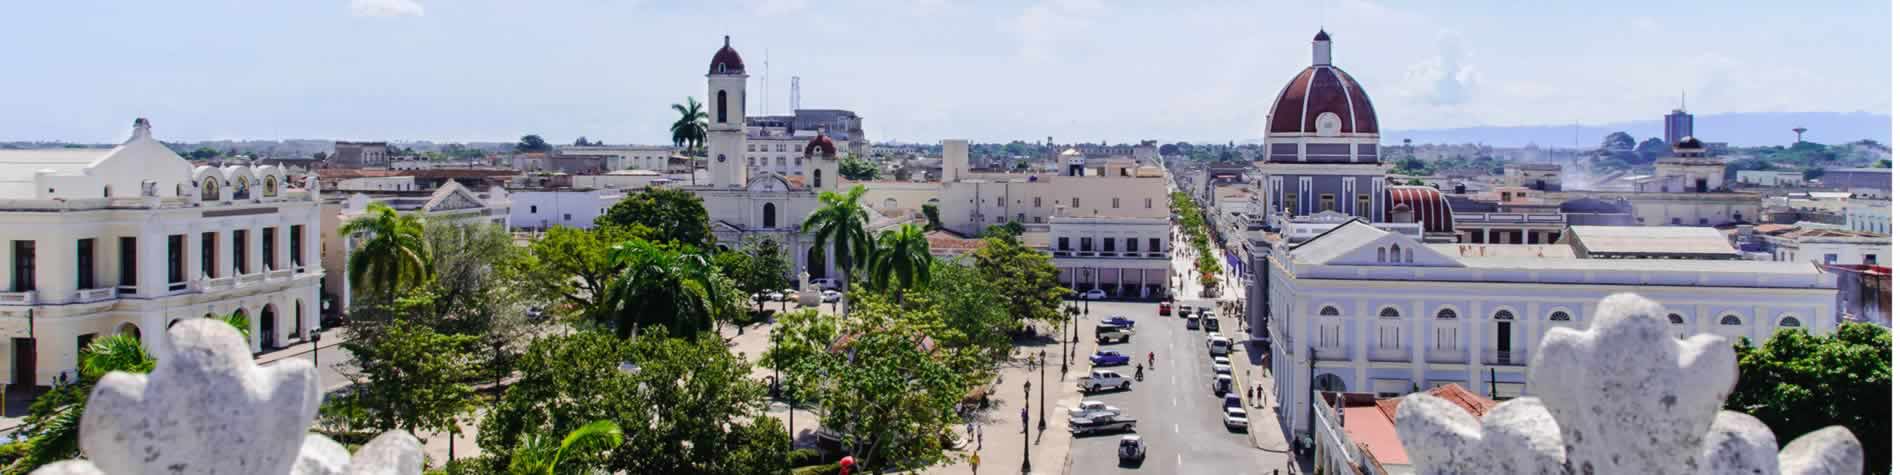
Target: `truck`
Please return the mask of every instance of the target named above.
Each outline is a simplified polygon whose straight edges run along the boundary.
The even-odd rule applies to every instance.
[[[1096,335],[1099,344],[1120,343],[1127,343],[1131,338],[1133,333],[1125,329],[1115,328],[1113,330],[1105,331],[1098,331]]]
[[[1072,434],[1081,435],[1104,433],[1120,433],[1131,432],[1135,430],[1136,420],[1132,418],[1110,414],[1098,414],[1087,417],[1071,417],[1069,430]]]

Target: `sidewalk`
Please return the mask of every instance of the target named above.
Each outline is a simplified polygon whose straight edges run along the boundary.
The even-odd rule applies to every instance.
[[[999,370],[1000,382],[992,384],[991,407],[973,415],[983,436],[980,449],[972,442],[951,455],[959,460],[952,463],[928,468],[921,473],[936,475],[956,475],[972,473],[968,457],[977,453],[981,463],[974,473],[981,475],[1021,474],[1024,457],[1024,442],[1028,442],[1031,474],[1068,474],[1069,453],[1072,437],[1068,430],[1066,407],[1072,407],[1082,399],[1076,386],[1078,377],[1087,373],[1087,366],[1071,366],[1066,377],[1062,374],[1060,353],[1063,347],[1059,340],[1044,343],[1031,343],[1018,346],[1012,358]],[[1025,406],[1023,387],[1025,380],[1032,383],[1028,405],[1030,419],[1028,435],[1023,433],[1020,412]],[[1035,360],[1037,351],[1048,351],[1046,368],[1035,368],[1030,363]],[[1088,341],[1075,351],[1079,358],[1094,351],[1093,341]],[[1046,388],[1035,382],[1044,378],[1042,369],[1046,369]],[[1037,422],[1045,420],[1047,427],[1038,431]]]

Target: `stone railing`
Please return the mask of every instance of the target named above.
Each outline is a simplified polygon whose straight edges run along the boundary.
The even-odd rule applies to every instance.
[[[1676,340],[1661,305],[1630,293],[1604,298],[1587,330],[1552,328],[1530,364],[1529,396],[1506,401],[1478,419],[1449,401],[1421,393],[1406,396],[1395,418],[1399,436],[1416,472],[1420,475],[1490,473],[1531,474],[1859,474],[1863,463],[1863,449],[1852,433],[1837,425],[1797,438],[1777,454],[1777,441],[1771,430],[1752,416],[1721,409],[1737,380],[1736,354],[1726,338],[1704,334]]]
[[[114,372],[98,381],[80,421],[80,447],[89,459],[59,462],[34,471],[33,475],[84,475],[154,473],[214,473],[326,475],[367,474],[413,475],[421,473],[423,461],[420,443],[412,436],[395,430],[374,438],[353,457],[341,445],[321,435],[307,433],[322,399],[316,370],[308,361],[292,358],[267,367],[257,367],[243,338],[230,326],[212,319],[185,319],[170,330],[174,350],[147,376]]]
[[[37,302],[36,291],[25,291],[21,292],[0,292],[0,305],[33,305]]]
[[[245,274],[237,276],[237,282],[239,286],[258,283],[263,281],[266,276],[264,272],[253,272],[255,273]]]
[[[283,269],[275,269],[267,272],[267,279],[272,280],[280,280],[287,279],[293,276],[296,270],[289,268],[285,268]]]
[[[237,281],[236,277],[230,276],[219,277],[206,279],[201,280],[199,286],[203,291],[212,291],[228,289],[234,287]]]
[[[117,287],[104,287],[106,288],[82,289],[77,292],[77,302],[82,303],[87,303],[113,299],[117,297],[118,291]]]

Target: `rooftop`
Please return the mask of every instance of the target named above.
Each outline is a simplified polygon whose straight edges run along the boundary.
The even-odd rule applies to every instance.
[[[1719,230],[1707,227],[1615,226],[1569,226],[1565,233],[1565,241],[1574,244],[1582,255],[1598,258],[1609,257],[1665,257],[1734,258],[1738,256],[1737,252]]]

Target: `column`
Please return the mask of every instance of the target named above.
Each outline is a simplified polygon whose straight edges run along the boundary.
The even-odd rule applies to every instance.
[[[1530,238],[1530,230],[1527,228],[1520,230],[1520,242],[1526,244],[1530,244],[1534,243]]]
[[[76,272],[77,256],[76,258],[77,241],[75,236],[67,235],[63,236],[53,235],[50,239],[43,234],[34,243],[35,267],[35,283],[39,301],[45,302],[65,302],[74,301],[78,295]],[[36,346],[36,351],[44,354],[48,346],[43,344]]]

